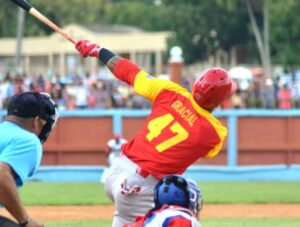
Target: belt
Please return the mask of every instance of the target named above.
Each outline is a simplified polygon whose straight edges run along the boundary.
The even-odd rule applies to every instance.
[[[143,178],[147,178],[150,174],[150,173],[140,167],[138,167],[136,171],[136,173],[143,177]]]

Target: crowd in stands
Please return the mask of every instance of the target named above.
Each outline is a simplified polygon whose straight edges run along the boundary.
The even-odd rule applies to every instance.
[[[266,77],[255,77],[251,80],[248,80],[246,86],[242,85],[246,82],[244,81],[238,81],[238,87],[235,93],[228,102],[223,104],[223,108],[233,108],[237,109],[248,108],[278,109],[285,109],[300,108],[300,71],[296,70],[288,73],[283,74],[282,76]]]
[[[144,109],[151,108],[151,103],[142,97],[135,94],[132,88],[124,83],[114,79],[103,79],[97,78],[88,73],[83,76],[70,76],[66,77],[54,76],[49,79],[42,75],[34,76],[29,76],[25,74],[14,75],[8,72],[0,82],[0,110],[6,109],[9,99],[15,94],[27,91],[37,91],[50,93],[56,102],[60,110],[89,109],[131,108],[132,109]],[[273,79],[269,78],[257,78],[247,81],[245,87],[245,81],[237,81],[238,87],[232,98],[224,103],[221,108],[226,109],[260,108],[271,109],[277,108],[282,109],[300,108],[300,81],[295,74],[290,74],[285,77],[277,77]],[[193,81],[184,80],[183,85],[190,90]]]
[[[13,76],[8,72],[0,84],[0,110],[6,108],[9,100],[13,95],[27,91],[37,91],[50,93],[57,104],[60,110],[89,109],[99,109],[122,108],[130,108],[141,109],[150,108],[151,104],[144,98],[134,94],[133,89],[124,83],[117,80],[100,79],[96,79],[88,73],[83,77],[77,76],[71,76],[65,77],[55,76],[48,80],[42,75],[38,75],[37,77],[29,76],[25,74]]]

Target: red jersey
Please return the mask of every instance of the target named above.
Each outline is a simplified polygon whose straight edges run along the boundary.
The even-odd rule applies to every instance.
[[[130,63],[121,63],[116,72],[119,78],[134,86],[135,92],[144,97],[153,103],[152,111],[147,118],[143,127],[137,135],[130,141],[122,147],[123,153],[130,159],[142,168],[158,179],[171,174],[181,174],[192,164],[198,159],[202,157],[207,158],[211,158],[217,155],[221,149],[228,130],[209,112],[199,106],[194,100],[191,93],[181,86],[171,81],[163,80],[153,77],[143,71],[141,71],[134,65]]]

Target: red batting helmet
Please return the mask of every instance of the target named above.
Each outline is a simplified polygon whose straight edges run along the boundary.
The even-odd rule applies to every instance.
[[[210,111],[219,105],[225,100],[229,98],[234,92],[236,88],[235,82],[229,76],[227,71],[221,68],[212,68],[203,72],[195,81],[193,85],[192,94],[194,99],[198,105],[205,109]]]

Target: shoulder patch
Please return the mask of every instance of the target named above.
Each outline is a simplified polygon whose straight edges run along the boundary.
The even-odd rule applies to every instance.
[[[155,77],[149,74],[145,77],[148,79],[154,79]]]

